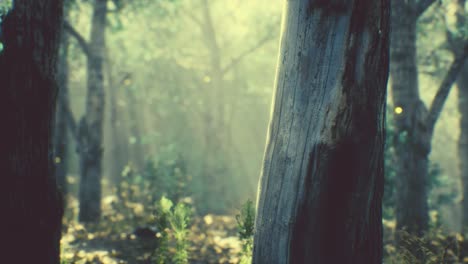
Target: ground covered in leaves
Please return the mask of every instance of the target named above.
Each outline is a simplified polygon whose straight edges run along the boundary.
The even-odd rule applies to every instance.
[[[83,224],[77,223],[78,201],[70,195],[67,199],[67,209],[64,219],[62,241],[62,264],[114,264],[119,263],[138,264],[233,263],[249,264],[255,211],[251,202],[247,203],[236,212],[227,215],[199,214],[190,198],[180,199],[177,205],[164,197],[157,198],[141,195],[146,193],[130,186],[119,190],[119,196],[105,196],[102,202],[102,215],[100,223]],[[403,232],[399,234],[408,248],[414,248],[418,250],[417,257],[404,248],[395,247],[395,221],[384,221],[384,264],[442,264],[451,264],[468,263],[468,241],[464,235],[443,230],[438,223],[437,217],[433,217],[431,231],[423,238],[415,238]]]
[[[141,227],[128,232],[116,233],[111,229],[102,231],[95,226],[86,228],[82,225],[75,222],[68,225],[67,230],[62,239],[63,250],[62,258],[69,263],[91,263],[95,264],[108,263],[154,263],[153,258],[158,246],[158,239],[159,233],[153,234],[153,230],[147,227]],[[190,263],[238,263],[241,249],[241,243],[236,234],[236,222],[233,216],[224,216],[206,215],[205,217],[194,219],[188,238],[190,242],[189,249],[189,259]],[[169,252],[175,252],[175,246],[169,248]]]
[[[103,221],[97,224],[90,224],[84,225],[65,217],[62,241],[62,259],[64,263],[91,264],[102,264],[125,263],[134,264],[157,263],[156,257],[162,232],[168,232],[170,240],[168,250],[169,254],[177,252],[176,245],[173,238],[174,234],[171,230],[158,230],[157,225],[151,225],[155,220],[152,214],[148,214],[143,205],[134,203],[125,203],[125,210],[117,210],[110,196],[104,202]],[[239,263],[242,249],[242,243],[238,237],[237,221],[234,216],[208,214],[204,216],[193,216],[187,229],[188,253],[189,263]],[[70,206],[72,210],[77,210],[77,200],[71,199]]]

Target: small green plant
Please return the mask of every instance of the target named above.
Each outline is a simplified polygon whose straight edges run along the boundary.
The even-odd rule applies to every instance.
[[[159,231],[160,231],[157,235],[159,239],[159,243],[156,254],[157,264],[163,264],[167,262],[169,249],[169,234],[168,230],[169,226],[169,220],[171,212],[171,209],[173,205],[172,201],[164,197],[162,197],[158,203],[157,208],[157,226]]]
[[[176,243],[176,252],[172,259],[174,263],[179,264],[188,264],[188,245],[189,245],[187,237],[189,232],[188,228],[190,220],[190,211],[189,207],[182,203],[178,203],[175,207],[171,215],[170,223],[173,231]]]
[[[160,264],[168,263],[169,258],[169,251],[170,235],[172,234],[174,238],[176,251],[172,258],[172,262],[176,264],[187,264],[189,255],[188,250],[189,243],[187,238],[189,233],[189,227],[191,216],[191,211],[189,207],[183,203],[179,203],[174,207],[172,201],[163,196],[158,203],[157,208],[157,226],[160,231],[158,234],[159,240],[159,245],[156,254],[157,263]]]
[[[251,200],[247,200],[242,206],[240,212],[236,217],[238,232],[239,237],[242,243],[242,249],[240,259],[240,264],[249,264],[251,263],[253,244],[254,227],[255,221],[255,208]]]

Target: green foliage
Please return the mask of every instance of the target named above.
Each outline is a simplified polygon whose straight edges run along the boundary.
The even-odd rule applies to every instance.
[[[181,203],[178,203],[175,207],[171,215],[170,222],[172,229],[174,233],[174,237],[176,241],[176,251],[172,259],[175,264],[188,264],[188,246],[189,244],[187,239],[189,231],[188,228],[190,221],[191,210],[188,206]]]
[[[186,163],[182,155],[169,150],[160,152],[162,153],[154,159],[147,159],[144,169],[138,179],[145,179],[145,183],[147,183],[149,188],[148,193],[152,193],[154,202],[155,201],[159,200],[163,195],[173,201],[178,201],[181,199],[190,195],[188,188],[191,182],[191,178],[187,171]]]
[[[11,0],[3,0],[1,1],[0,2],[0,17],[4,16],[12,7],[13,1]],[[1,23],[1,19],[0,21]]]
[[[253,240],[255,221],[255,208],[252,201],[248,200],[247,202],[242,205],[240,212],[236,217],[238,228],[238,234],[240,239],[242,243],[241,259],[240,264],[247,264],[251,263],[253,244]]]
[[[386,139],[384,155],[385,181],[384,187],[383,208],[383,218],[388,219],[393,218],[394,214],[395,200],[395,189],[397,170],[396,172],[395,156],[393,144],[396,134],[393,123],[392,114],[389,109],[393,107],[389,106],[387,107],[386,134]]]
[[[167,262],[169,251],[169,235],[168,231],[170,219],[171,211],[173,204],[168,198],[162,197],[157,207],[157,221],[156,221],[158,229],[161,233],[158,233],[159,239],[159,244],[157,250],[156,258],[158,264],[163,264]]]
[[[4,1],[0,1],[0,26],[2,22],[2,19],[8,12],[12,7],[12,0],[2,0]],[[2,36],[1,27],[0,30],[0,52],[2,52],[4,48],[4,46],[2,42],[1,41]]]
[[[188,263],[188,248],[189,244],[187,239],[189,232],[188,228],[191,220],[191,209],[186,205],[182,203],[178,203],[174,208],[172,201],[163,196],[160,200],[157,207],[157,225],[160,232],[159,240],[160,242],[157,251],[156,258],[158,263],[162,264],[167,263],[170,258],[169,248],[170,236],[172,234],[174,238],[176,246],[176,250],[172,258],[172,262],[176,264],[184,264]]]

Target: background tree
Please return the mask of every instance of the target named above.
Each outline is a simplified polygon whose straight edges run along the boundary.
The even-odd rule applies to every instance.
[[[104,70],[103,65],[106,52],[105,38],[107,10],[107,0],[94,0],[91,27],[90,39],[89,43],[68,23],[65,24],[66,30],[76,38],[80,46],[87,57],[87,89],[86,110],[78,125],[73,125],[77,129],[76,133],[77,147],[80,159],[80,188],[79,199],[80,203],[79,218],[81,222],[93,222],[99,220],[101,212],[101,181],[102,177],[103,131],[105,98],[104,91]],[[68,118],[73,119],[71,115]]]
[[[381,206],[383,191],[383,162],[386,86],[388,74],[389,50],[389,1],[305,1],[288,1],[286,5],[279,64],[273,110],[261,179],[254,243],[253,263],[382,263],[382,225]]]
[[[416,44],[418,19],[434,1],[398,1],[392,1],[392,36],[390,72],[391,78],[391,87],[394,110],[395,133],[398,135],[393,143],[395,147],[395,155],[397,167],[396,194],[396,218],[398,230],[406,229],[410,233],[421,237],[428,229],[429,218],[428,209],[428,194],[427,196],[429,155],[431,151],[431,143],[435,126],[451,88],[462,66],[467,54],[465,50],[460,50],[460,54],[454,59],[446,73],[428,110],[420,96],[418,77],[417,48]]]
[[[465,162],[468,158],[468,74],[468,65],[465,63],[457,79],[458,95],[458,107],[460,115],[460,135],[458,141],[458,154],[459,168],[463,185],[462,220],[462,227],[465,232],[468,225],[468,199],[464,199],[468,196],[468,164]],[[454,0],[449,2],[445,16],[446,30],[447,40],[449,48],[455,58],[463,56],[464,46],[467,43],[466,38],[467,34],[466,30],[468,29],[466,21],[465,0]]]
[[[4,249],[2,253],[2,261],[6,263],[36,263],[59,264],[61,220],[63,210],[54,175],[54,168],[51,157],[53,152],[52,139],[52,124],[57,90],[56,69],[60,39],[62,12],[62,1],[58,0],[35,1],[31,0],[16,0],[12,9],[1,24],[2,40],[5,49],[0,53],[0,111],[1,119],[5,124],[1,130],[0,169],[2,173],[2,183],[0,189],[0,206],[2,210],[1,225],[4,229],[1,238]]]

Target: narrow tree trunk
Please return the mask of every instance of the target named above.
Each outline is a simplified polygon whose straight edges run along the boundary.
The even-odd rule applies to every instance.
[[[87,82],[88,88],[87,94],[86,111],[85,115],[80,122],[79,133],[79,147],[81,178],[79,195],[80,205],[79,220],[82,222],[93,222],[99,220],[101,212],[100,206],[101,202],[102,152],[102,139],[103,129],[104,107],[105,99],[104,94],[103,71],[103,61],[105,54],[105,37],[107,6],[107,0],[94,0],[94,8],[92,20],[91,36],[89,45],[88,64],[87,68],[88,72],[88,78]]]
[[[68,137],[67,112],[69,108],[68,81],[68,70],[69,72],[68,62],[69,38],[68,34],[62,34],[61,38],[61,51],[59,55],[58,70],[58,82],[59,88],[57,104],[57,109],[55,115],[54,153],[54,159],[57,183],[65,198],[67,192],[66,176],[68,171]],[[64,16],[66,16],[66,9]]]
[[[59,264],[61,219],[63,211],[60,194],[57,189],[52,160],[53,147],[51,134],[57,86],[55,73],[60,39],[60,28],[62,16],[62,0],[15,0],[13,9],[7,16],[1,26],[4,48],[0,55],[0,118],[3,124],[0,133],[0,169],[3,181],[0,185],[0,206],[1,210],[0,225],[2,229],[0,241],[3,246],[0,262],[24,264],[34,263]]]
[[[463,214],[462,223],[463,230],[468,230],[468,161],[468,95],[468,64],[465,64],[463,71],[460,75],[457,82],[458,90],[458,108],[461,116],[460,121],[460,135],[458,143],[459,163],[459,167],[462,181],[463,185],[463,199],[462,210]]]
[[[383,160],[386,90],[388,67],[389,1],[351,0],[318,1],[298,0],[286,2],[279,67],[276,79],[274,104],[261,180],[253,257],[253,263],[382,263],[382,231],[381,206],[383,190]]]
[[[121,85],[120,83],[116,83],[113,78],[112,72],[112,63],[107,53],[107,65],[108,89],[110,108],[110,125],[111,141],[112,143],[110,151],[112,153],[111,178],[117,187],[121,182],[121,174],[124,168],[128,161],[128,146],[126,143],[126,138],[124,134],[125,129],[123,127],[121,114],[118,108],[117,103],[117,93]]]
[[[131,136],[135,138],[136,141],[130,144],[133,144],[132,148],[134,164],[138,170],[143,170],[145,163],[145,151],[142,144],[142,135],[140,127],[140,123],[143,116],[136,110],[140,109],[138,105],[138,101],[135,94],[135,91],[130,91],[131,87],[127,86],[122,89],[125,89],[128,102],[128,112],[127,112],[129,119],[128,119]]]
[[[225,180],[220,179],[221,173],[226,176],[225,165],[226,147],[224,141],[225,137],[224,102],[224,84],[222,72],[221,57],[221,52],[217,36],[214,25],[210,3],[208,0],[202,0],[203,23],[202,30],[205,44],[210,56],[210,64],[209,89],[207,95],[207,111],[205,115],[205,134],[206,142],[205,151],[204,178],[205,190],[203,199],[207,204],[210,209],[220,212],[221,206],[220,201],[215,198],[223,193],[225,198],[228,194],[229,190],[225,190]]]
[[[468,149],[468,63],[465,63],[462,70],[459,75],[457,80],[458,92],[458,107],[460,115],[460,121],[459,125],[460,129],[460,134],[458,142],[458,154],[459,167],[462,184],[463,199],[462,204],[462,232],[468,231]],[[446,36],[453,55],[455,58],[460,56],[460,52],[465,44],[464,33],[466,26],[465,0],[454,0],[448,3],[452,5],[446,15]]]
[[[416,28],[417,18],[408,4],[401,1],[392,1],[392,13],[394,17],[392,27],[391,56],[390,72],[392,80],[392,93],[394,106],[400,108],[403,112],[395,115],[395,132],[399,135],[394,143],[397,167],[396,210],[397,230],[406,228],[409,233],[420,236],[427,230],[428,221],[427,186],[428,157],[430,150],[430,137],[427,132],[425,124],[425,119],[427,115],[427,110],[420,98],[418,88],[418,74],[416,56]]]

